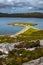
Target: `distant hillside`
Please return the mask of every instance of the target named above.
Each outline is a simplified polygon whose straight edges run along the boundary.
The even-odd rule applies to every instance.
[[[34,18],[43,18],[43,13],[38,13],[34,12],[36,13],[21,13],[23,14],[19,13],[15,14],[16,13],[11,14],[5,13],[0,13],[0,17],[16,17],[27,18],[31,18],[29,17]]]

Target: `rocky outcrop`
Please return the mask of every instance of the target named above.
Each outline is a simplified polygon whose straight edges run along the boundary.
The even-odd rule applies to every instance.
[[[40,58],[35,60],[32,60],[32,61],[25,63],[22,64],[24,65],[43,65],[43,57]]]

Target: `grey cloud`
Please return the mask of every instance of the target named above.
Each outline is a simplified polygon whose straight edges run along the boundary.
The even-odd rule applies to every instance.
[[[15,7],[20,7],[25,6],[32,7],[43,8],[43,0],[0,0],[0,4],[4,4],[4,6],[6,2],[6,5],[12,6],[13,5]]]

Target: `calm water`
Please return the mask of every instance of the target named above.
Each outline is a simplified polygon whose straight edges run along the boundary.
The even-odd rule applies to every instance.
[[[22,27],[8,25],[8,23],[15,22],[26,22],[39,24],[38,25],[34,27],[38,28],[43,29],[43,19],[41,18],[42,19],[38,18],[0,18],[0,35],[5,34],[12,34],[17,32],[21,30],[22,29],[24,28],[21,26]]]

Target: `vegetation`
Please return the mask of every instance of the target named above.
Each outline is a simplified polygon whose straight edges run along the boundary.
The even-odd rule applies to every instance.
[[[0,17],[19,17],[20,19],[20,17],[24,18],[28,17],[27,18],[31,17],[38,18],[43,18],[43,13],[39,13],[35,12],[36,13],[24,13],[20,14],[22,13],[13,14],[15,13],[11,14],[5,13],[0,13]]]
[[[43,39],[43,30],[39,30],[34,28],[31,28],[29,29],[25,32],[21,34],[18,36],[17,35],[17,40],[20,41],[25,41],[34,40],[38,40],[39,38],[39,40]]]
[[[15,42],[15,38],[12,38],[8,36],[0,36],[0,43],[11,43]]]
[[[28,23],[16,22],[12,22],[14,23],[10,23],[7,25],[19,26],[29,26],[27,25],[33,26],[38,25],[33,23]]]
[[[6,60],[5,58],[0,62],[4,63],[1,65],[6,65],[4,64],[9,65],[22,65],[22,63],[27,62],[31,60],[36,59],[42,57],[43,57],[43,48],[36,48],[35,50],[31,51],[23,49],[18,50],[14,49],[15,50],[9,51],[8,57],[7,55]]]

